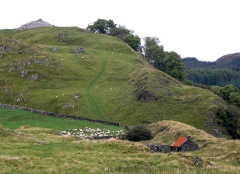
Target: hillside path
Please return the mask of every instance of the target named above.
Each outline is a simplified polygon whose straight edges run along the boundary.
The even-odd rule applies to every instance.
[[[93,91],[94,91],[95,87],[96,87],[97,83],[99,80],[103,75],[107,68],[108,59],[106,56],[102,58],[101,59],[100,71],[97,73],[95,78],[91,81],[86,89],[86,95],[88,102],[89,107],[91,112],[93,113],[100,118],[104,118],[104,113],[102,108],[101,103],[98,102],[96,98]]]

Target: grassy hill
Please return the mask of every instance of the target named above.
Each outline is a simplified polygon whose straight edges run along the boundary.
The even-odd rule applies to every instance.
[[[162,121],[149,126],[155,134],[155,138],[151,142],[135,143],[113,139],[109,140],[81,140],[76,138],[56,135],[51,129],[31,127],[23,127],[13,130],[0,127],[0,149],[5,149],[0,152],[0,174],[28,174],[32,173],[37,174],[62,174],[66,173],[71,174],[80,173],[89,174],[102,173],[121,174],[153,174],[157,173],[172,174],[235,174],[239,173],[240,168],[239,157],[239,150],[240,144],[239,140],[234,140],[218,139],[202,131],[181,123],[170,121]],[[191,135],[196,142],[200,145],[201,149],[193,152],[181,153],[151,153],[142,143],[153,143],[167,144],[171,143],[176,137],[182,135]],[[195,164],[195,158],[202,158],[201,166]],[[164,131],[159,132],[160,129]]]
[[[204,89],[185,85],[162,72],[155,69],[123,42],[116,38],[104,35],[90,33],[78,28],[68,28],[48,27],[24,31],[10,30],[0,30],[0,103],[22,105],[58,113],[83,116],[95,119],[107,120],[117,122],[126,125],[130,125],[155,122],[161,120],[174,120],[183,122],[212,133],[217,129],[216,124],[216,112],[220,109],[226,110],[229,108],[224,101],[209,91]]]

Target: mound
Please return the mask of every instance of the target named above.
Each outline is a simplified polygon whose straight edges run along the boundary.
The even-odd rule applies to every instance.
[[[118,122],[124,125],[131,125],[155,122],[161,120],[174,120],[182,122],[207,131],[216,135],[221,135],[225,132],[224,128],[218,125],[216,115],[219,109],[227,110],[229,108],[224,101],[209,91],[204,89],[185,85],[173,78],[149,65],[144,59],[123,42],[116,38],[104,35],[90,33],[78,28],[43,27],[30,30],[18,31],[20,30],[4,30],[0,31],[1,44],[0,85],[0,103],[22,105],[52,112],[111,121]]]
[[[209,134],[202,130],[198,129],[195,128],[189,125],[175,121],[159,121],[161,122],[153,123],[147,126],[151,131],[154,136],[154,138],[150,141],[148,141],[152,143],[163,144],[172,144],[174,141],[180,137],[188,137],[190,136],[193,141],[201,145],[205,144],[204,143],[217,141],[217,138]]]

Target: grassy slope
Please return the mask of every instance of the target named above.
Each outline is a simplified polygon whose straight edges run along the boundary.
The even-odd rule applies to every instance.
[[[115,38],[109,36],[89,33],[77,28],[62,28],[50,27],[24,31],[6,30],[0,31],[0,38],[6,38],[20,41],[16,43],[12,42],[7,44],[2,40],[3,44],[8,45],[13,49],[4,53],[5,55],[1,57],[0,72],[0,99],[1,103],[19,104],[54,112],[85,116],[96,119],[108,120],[130,125],[169,119],[185,122],[198,128],[206,129],[205,124],[210,110],[214,108],[222,108],[226,107],[225,103],[218,97],[207,90],[184,85],[164,73],[157,70],[149,65],[136,53],[129,48],[126,44]],[[144,89],[150,91],[160,98],[157,102],[147,102],[137,101],[136,96],[136,92]],[[84,48],[86,52],[78,54],[73,53],[75,48]],[[32,75],[39,75],[40,79],[35,81],[30,80]],[[21,102],[16,102],[16,98],[21,98]],[[29,73],[24,77],[20,76],[26,72]]]
[[[239,159],[239,141],[228,141],[224,139],[216,139],[205,133],[199,133],[204,137],[208,138],[203,140],[209,142],[207,147],[195,152],[187,153],[172,153],[168,154],[160,153],[150,153],[141,143],[133,143],[117,140],[101,140],[97,141],[81,140],[69,137],[62,137],[52,134],[52,130],[39,128],[23,127],[14,131],[0,127],[0,149],[5,149],[0,151],[0,173],[5,174],[62,174],[66,173],[71,174],[81,173],[86,174],[101,174],[105,173],[118,174],[152,174],[156,173],[175,174],[175,173],[182,174],[237,174],[240,168]],[[194,167],[194,158],[201,156],[204,161],[203,169]],[[184,131],[189,133],[192,132],[203,132],[194,128],[188,129],[189,126],[181,124],[180,134]],[[171,130],[175,129],[177,124],[163,122],[164,126],[168,125]],[[167,135],[173,136],[172,132],[166,131],[162,136],[166,138]],[[161,137],[157,137],[159,142]],[[195,137],[196,133],[191,135]]]
[[[94,128],[106,128],[110,130],[118,130],[122,128],[118,127],[112,126],[102,124],[85,121],[66,119],[57,118],[45,116],[38,114],[30,112],[19,110],[4,109],[0,109],[0,124],[8,128],[15,129],[24,126],[38,127],[45,128],[49,128],[55,130],[64,130],[76,128],[83,128],[87,127]]]
[[[192,152],[175,154],[178,156],[183,158],[190,159],[197,156],[202,158],[204,162],[204,166],[208,168],[216,168],[224,170],[229,171],[233,170],[240,171],[240,160],[239,156],[240,148],[240,140],[227,140],[223,138],[217,138],[209,134],[202,130],[197,129],[189,125],[174,121],[163,121],[155,123],[148,126],[148,127],[152,132],[155,137],[151,140],[143,143],[164,144],[170,145],[178,138],[181,136],[191,136],[192,140],[198,144],[200,148],[199,150]]]

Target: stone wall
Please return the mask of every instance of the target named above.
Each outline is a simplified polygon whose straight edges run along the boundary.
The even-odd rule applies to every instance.
[[[108,121],[100,120],[89,119],[89,118],[78,116],[74,116],[61,114],[57,114],[52,112],[49,112],[42,110],[35,109],[23,106],[12,105],[4,104],[0,104],[0,108],[15,109],[23,110],[28,111],[35,113],[38,113],[44,116],[47,116],[61,118],[68,119],[79,120],[83,120],[91,122],[106,124],[107,125],[120,126],[120,124],[118,123]]]

